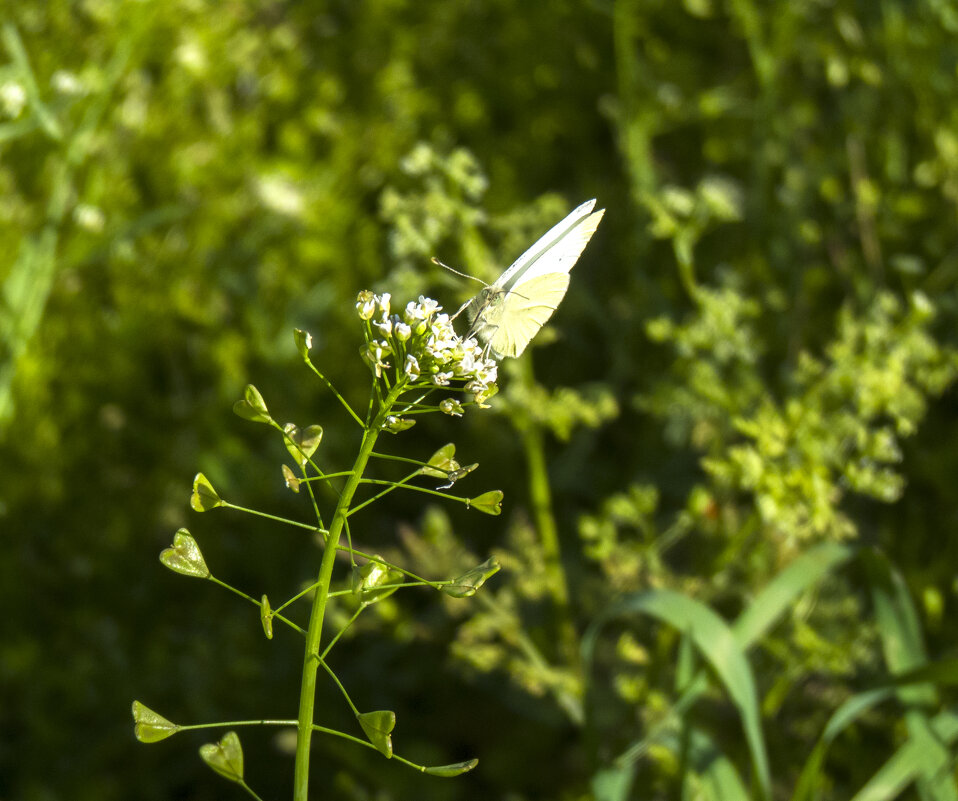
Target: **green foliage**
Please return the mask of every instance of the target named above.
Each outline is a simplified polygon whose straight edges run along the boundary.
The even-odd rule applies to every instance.
[[[892,467],[901,460],[900,439],[914,433],[925,414],[928,398],[941,394],[955,379],[958,352],[938,343],[930,333],[934,310],[926,296],[914,294],[906,311],[892,294],[880,293],[860,316],[845,307],[838,317],[836,334],[821,360],[802,350],[792,371],[770,386],[758,368],[759,355],[751,344],[758,337],[749,320],[757,316],[760,305],[729,289],[721,293],[698,292],[698,315],[680,327],[659,319],[650,325],[650,335],[676,349],[673,375],[661,381],[641,406],[663,419],[668,429],[709,455],[702,463],[721,493],[742,492],[752,494],[763,526],[788,538],[842,538],[854,535],[856,526],[839,508],[847,489],[888,503],[899,499],[904,480]]]
[[[405,298],[431,294],[451,313],[480,286],[431,264],[432,257],[488,282],[575,203],[595,196],[608,210],[557,314],[519,364],[506,365],[488,417],[448,404],[446,414],[463,415],[462,454],[419,476],[479,502],[480,510],[420,508],[394,492],[350,522],[354,547],[418,574],[455,577],[426,604],[399,604],[374,559],[357,565],[374,584],[357,595],[344,583],[328,621],[337,627],[372,599],[338,646],[359,693],[396,708],[410,752],[444,761],[434,743],[483,759],[475,773],[432,790],[436,798],[758,798],[755,738],[698,633],[666,613],[693,608],[731,630],[752,677],[775,797],[950,798],[956,727],[944,674],[930,669],[955,647],[955,446],[958,123],[954,90],[958,17],[948,2],[690,0],[680,3],[296,3],[283,8],[239,3],[16,0],[0,16],[0,529],[0,598],[6,614],[0,661],[0,797],[95,799],[221,797],[222,783],[194,757],[201,742],[185,731],[154,748],[138,748],[117,709],[142,696],[178,720],[262,716],[264,698],[294,708],[298,658],[280,646],[296,621],[267,602],[314,581],[299,538],[264,535],[245,517],[196,545],[182,482],[200,468],[192,508],[236,511],[229,498],[276,515],[309,495],[300,470],[262,471],[259,462],[344,461],[358,441],[350,427],[325,422],[364,395],[371,368],[355,359],[354,296],[367,286]],[[315,769],[337,798],[418,798],[427,778],[325,737],[314,744]],[[268,447],[227,411],[251,380],[281,409],[309,410]],[[615,601],[657,592],[677,602],[659,615],[625,613],[597,632],[588,671],[581,658],[582,637]],[[249,772],[270,787],[286,782],[288,742],[245,739]],[[206,582],[184,582],[168,570],[246,585],[261,617],[228,614]],[[342,368],[339,398],[300,378],[299,357]],[[449,438],[430,419],[413,428],[423,465]],[[137,733],[164,737],[181,727],[142,707]],[[502,569],[472,600],[451,597],[483,582],[490,551]],[[270,412],[248,395],[240,412],[267,422]],[[474,767],[466,761],[426,771],[450,776]],[[415,418],[397,414],[385,431],[407,430]],[[868,564],[858,548],[884,553],[885,567]]]

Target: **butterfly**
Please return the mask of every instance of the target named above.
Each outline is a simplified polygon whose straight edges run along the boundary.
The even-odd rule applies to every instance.
[[[486,286],[464,306],[470,325],[468,336],[476,336],[496,358],[518,357],[555,311],[568,289],[570,278],[569,273],[594,233],[604,213],[604,209],[592,212],[596,201],[592,199],[580,205],[539,239],[508,268],[493,284]]]

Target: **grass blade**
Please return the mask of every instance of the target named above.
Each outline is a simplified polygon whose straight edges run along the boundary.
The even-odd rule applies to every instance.
[[[753,674],[744,652],[727,624],[707,606],[691,598],[669,590],[656,590],[631,595],[613,606],[597,619],[583,639],[583,651],[588,663],[600,629],[607,622],[615,618],[643,614],[657,618],[686,633],[711,666],[732,700],[741,718],[761,796],[766,799],[770,797],[770,772],[761,727],[760,713]]]

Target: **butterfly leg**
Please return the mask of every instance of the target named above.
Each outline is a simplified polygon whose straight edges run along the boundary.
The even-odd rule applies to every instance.
[[[450,317],[450,321],[454,320],[469,306],[473,299],[470,299],[463,303],[456,312]]]

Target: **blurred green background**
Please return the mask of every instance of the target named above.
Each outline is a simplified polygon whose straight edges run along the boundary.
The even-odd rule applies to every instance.
[[[496,519],[398,493],[364,513],[352,533],[358,544],[441,579],[496,552],[505,567],[474,600],[454,601],[416,590],[382,602],[335,652],[334,666],[362,707],[397,711],[396,752],[433,764],[479,756],[477,771],[453,780],[427,778],[338,740],[314,739],[315,798],[554,799],[678,798],[696,772],[687,743],[661,738],[612,790],[601,778],[616,756],[665,720],[668,732],[706,731],[747,782],[750,756],[735,711],[719,684],[677,724],[665,714],[680,692],[688,644],[673,627],[636,617],[614,625],[583,665],[580,639],[603,609],[638,592],[674,590],[734,619],[796,557],[833,542],[882,554],[908,614],[904,647],[883,626],[874,573],[853,564],[807,587],[751,651],[775,798],[790,798],[805,757],[837,705],[900,669],[953,655],[956,638],[956,319],[958,315],[958,7],[949,0],[800,0],[772,5],[750,0],[251,2],[196,0],[7,0],[0,12],[0,792],[3,801],[242,798],[195,756],[212,733],[185,733],[152,747],[134,741],[129,708],[134,697],[177,722],[295,716],[303,644],[286,630],[265,641],[255,610],[210,585],[171,574],[155,558],[181,525],[196,535],[215,574],[256,596],[285,599],[316,574],[320,550],[299,532],[230,512],[198,516],[188,508],[191,477],[202,469],[224,497],[240,505],[308,520],[308,507],[281,482],[282,442],[230,413],[245,384],[255,383],[277,418],[324,425],[323,464],[346,470],[358,440],[339,406],[300,363],[291,330],[313,332],[313,361],[360,407],[369,383],[353,301],[359,290],[390,291],[397,305],[426,293],[454,310],[476,287],[430,264],[431,255],[490,281],[545,229],[590,196],[608,210],[550,327],[520,364],[504,366],[494,410],[428,421],[384,445],[416,459],[455,439],[462,463],[480,462],[461,491],[504,490],[504,514]],[[908,738],[902,697],[858,721],[835,742],[822,777],[831,798],[850,798]],[[243,730],[248,780],[265,798],[289,797],[293,774],[288,738],[274,731]],[[317,720],[352,731],[346,705],[321,676]],[[936,686],[922,702],[947,711],[947,688]]]

